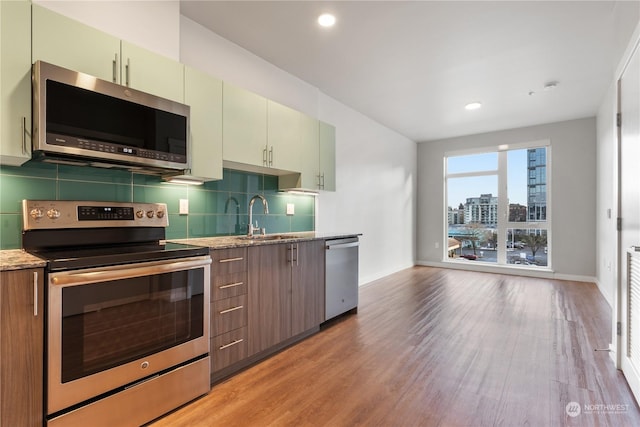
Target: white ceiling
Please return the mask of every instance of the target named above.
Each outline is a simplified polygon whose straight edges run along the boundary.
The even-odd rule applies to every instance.
[[[615,65],[639,19],[638,1],[532,1],[528,2],[450,1],[190,1],[181,0],[181,14],[318,88],[324,93],[417,142],[592,116],[596,115],[599,104],[614,79]],[[330,30],[320,28],[315,20],[322,11],[336,14],[337,24]],[[483,102],[481,110],[467,111],[463,105],[475,100]],[[560,83],[555,90],[543,91],[544,84],[551,81]]]

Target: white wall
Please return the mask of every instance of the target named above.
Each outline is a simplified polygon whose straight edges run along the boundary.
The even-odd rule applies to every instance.
[[[365,283],[414,265],[416,196],[417,192],[416,160],[417,152],[416,144],[329,97],[320,95],[320,118],[336,126],[336,176],[338,191],[334,193],[325,192],[320,194],[317,226],[319,231],[349,230],[361,232],[360,282]]]
[[[317,201],[317,232],[362,232],[360,252],[360,284],[365,283],[391,273],[414,265],[415,253],[416,157],[417,148],[415,143],[368,118],[322,93],[318,89],[215,34],[189,19],[181,17],[181,61],[217,77],[304,112],[336,126],[336,193],[321,192]]]
[[[597,233],[596,270],[597,284],[601,292],[609,304],[613,307],[617,273],[617,240],[616,219],[618,215],[617,202],[617,129],[615,125],[616,105],[616,86],[615,82],[610,87],[600,107],[597,118],[597,180],[596,225]]]
[[[417,259],[419,263],[429,265],[442,265],[442,240],[445,233],[445,217],[443,175],[443,160],[445,152],[543,140],[551,140],[551,178],[552,226],[551,230],[552,250],[550,254],[553,271],[552,277],[595,281],[596,225],[596,122],[594,117],[576,120],[467,136],[418,144],[418,193]],[[435,242],[440,242],[440,249],[435,248]],[[499,271],[509,272],[508,266]],[[511,268],[512,272],[523,272]],[[548,274],[536,273],[542,277]]]

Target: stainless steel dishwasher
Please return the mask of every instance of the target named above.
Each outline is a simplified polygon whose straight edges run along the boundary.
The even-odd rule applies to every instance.
[[[358,263],[359,241],[358,237],[351,237],[347,238],[326,240],[326,272],[325,321],[351,310],[353,313],[357,312],[358,298]]]

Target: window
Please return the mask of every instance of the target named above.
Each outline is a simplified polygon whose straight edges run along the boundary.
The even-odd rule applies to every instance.
[[[547,190],[550,184],[548,169],[550,150],[548,142],[539,142],[479,153],[448,153],[445,157],[445,182],[447,233],[446,237],[447,258],[452,261],[489,263],[499,265],[520,265],[535,268],[549,268],[550,238],[549,234],[550,222],[548,215],[550,204]]]

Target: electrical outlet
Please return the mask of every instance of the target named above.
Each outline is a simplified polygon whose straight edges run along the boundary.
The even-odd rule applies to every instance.
[[[436,250],[437,249],[440,247],[439,242],[436,241],[434,247],[435,245]]]
[[[179,202],[179,214],[184,215],[188,214],[189,212],[189,203],[188,199],[180,199]]]
[[[294,215],[295,211],[295,205],[292,203],[287,203],[286,208],[286,215],[290,215],[288,216]]]

